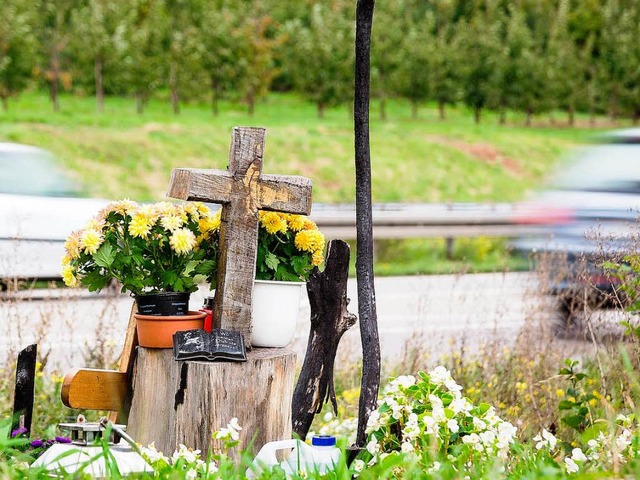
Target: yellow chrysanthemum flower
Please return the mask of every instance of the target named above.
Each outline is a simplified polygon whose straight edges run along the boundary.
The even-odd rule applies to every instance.
[[[323,263],[324,259],[324,254],[322,250],[316,250],[312,255],[312,265],[317,266],[321,265]]]
[[[280,215],[276,212],[265,212],[262,216],[261,214],[260,222],[269,234],[274,234],[280,232],[285,233],[287,229],[287,223],[285,219]]]
[[[164,216],[160,219],[160,223],[163,228],[169,231],[174,231],[183,226],[183,222],[182,218],[176,215],[168,215]]]
[[[208,206],[201,202],[195,202],[195,205],[198,211],[201,216],[206,216],[210,215],[211,212]]]
[[[67,266],[70,265],[71,261],[71,257],[67,254],[66,254],[62,257],[61,261],[61,265],[63,266]]]
[[[100,217],[97,217],[90,220],[85,228],[85,230],[94,230],[100,232],[105,224],[104,220],[99,218]]]
[[[103,210],[105,218],[110,212],[115,212],[122,215],[126,215],[134,211],[138,208],[138,205],[134,202],[128,199],[123,199],[123,200],[112,202],[107,205]]]
[[[308,218],[305,217],[304,222],[304,230],[317,230],[318,228],[316,223]]]
[[[302,251],[306,251],[312,253],[323,250],[325,241],[322,233],[317,230],[304,230],[297,233],[295,237],[295,247]]]
[[[81,249],[80,240],[80,232],[74,232],[67,237],[64,247],[67,254],[71,259],[75,259],[79,257]]]
[[[154,205],[155,210],[159,216],[170,216],[176,214],[176,205],[169,202],[163,201],[164,202],[159,202]]]
[[[169,242],[172,249],[178,254],[183,255],[191,252],[196,245],[196,238],[193,232],[185,228],[182,228],[175,231],[171,236]]]
[[[92,229],[88,229],[83,232],[80,238],[80,242],[81,246],[86,254],[92,254],[96,253],[103,241],[103,237],[101,233],[97,231]]]
[[[200,216],[198,206],[194,203],[187,203],[182,205],[185,212],[186,213],[192,217],[197,220]]]
[[[128,228],[129,233],[134,237],[147,238],[151,230],[152,222],[144,215],[138,212],[134,215]]]
[[[69,287],[76,287],[78,284],[78,280],[75,274],[75,271],[73,267],[69,265],[67,265],[62,268],[62,278],[65,284]]]
[[[137,210],[134,214],[134,218],[137,216],[141,217],[147,220],[150,226],[153,226],[159,218],[160,214],[153,205],[144,205]]]
[[[198,223],[199,230],[204,233],[212,233],[218,230],[220,223],[220,214],[219,210],[216,214],[212,215],[208,215],[201,217]]]
[[[293,215],[289,215],[287,220],[289,229],[294,232],[298,232],[304,229],[306,220],[306,217],[299,215],[291,214]]]

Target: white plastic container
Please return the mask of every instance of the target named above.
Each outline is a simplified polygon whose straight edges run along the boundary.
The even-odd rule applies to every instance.
[[[340,460],[341,451],[335,446],[336,440],[332,435],[312,437],[312,447],[299,440],[285,440],[266,443],[256,456],[253,463],[247,470],[245,474],[247,478],[254,478],[260,475],[264,470],[268,470],[276,465],[280,466],[288,476],[297,472],[316,471],[321,474],[334,469]],[[284,451],[286,459],[279,463],[276,455],[277,451]]]
[[[321,474],[335,469],[339,462],[341,453],[340,449],[336,447],[336,437],[329,435],[319,435],[312,437],[311,441],[313,454],[314,465]]]

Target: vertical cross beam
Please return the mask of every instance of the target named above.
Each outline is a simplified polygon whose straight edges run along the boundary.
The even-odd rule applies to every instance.
[[[312,181],[304,177],[262,174],[265,128],[235,127],[232,132],[228,170],[173,169],[168,193],[169,197],[222,204],[220,235],[220,248],[218,261],[217,286],[214,303],[214,326],[239,331],[244,335],[246,345],[251,347],[251,318],[253,283],[255,277],[258,231],[258,211],[262,209],[309,215],[311,208]]]

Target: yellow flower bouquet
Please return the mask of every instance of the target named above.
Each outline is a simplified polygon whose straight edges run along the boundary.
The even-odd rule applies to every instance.
[[[70,235],[65,244],[66,253],[62,260],[62,278],[68,286],[82,286],[98,292],[114,279],[122,285],[122,291],[129,291],[135,295],[159,292],[194,292],[197,288],[196,278],[201,274],[215,290],[219,244],[220,211],[214,213],[204,204],[197,202],[178,204],[163,202],[150,205],[139,205],[126,199],[109,204],[92,219],[85,228]],[[256,270],[256,280],[307,281],[313,268],[322,264],[324,260],[325,238],[314,222],[305,216],[261,211],[259,215],[259,231]]]
[[[255,279],[260,280],[293,281],[307,281],[313,268],[322,264],[324,260],[325,237],[319,230],[316,224],[306,216],[277,212],[259,211],[259,229]],[[218,247],[218,229],[211,234],[211,240],[205,247],[210,250],[206,253],[207,260],[200,263],[195,269],[199,273],[205,276],[213,290],[216,286],[217,262],[216,258]]]
[[[139,205],[126,199],[109,204],[92,219],[84,229],[70,234],[65,244],[66,253],[62,260],[63,279],[68,286],[85,286],[91,291],[100,291],[112,279],[122,284],[122,291],[129,291],[136,295],[159,292],[193,292],[198,288],[194,278],[196,274],[195,267],[207,260],[207,255],[217,255],[215,234],[220,224],[220,213],[213,213],[202,203],[173,204],[168,202],[162,202],[150,205]]]

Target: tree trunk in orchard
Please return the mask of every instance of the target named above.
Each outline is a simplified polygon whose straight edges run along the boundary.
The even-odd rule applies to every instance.
[[[95,82],[96,96],[97,106],[98,112],[102,113],[104,109],[104,97],[103,74],[104,63],[102,57],[103,56],[98,55],[95,60],[94,67]]]
[[[313,270],[307,285],[307,289],[311,312],[311,326],[305,358],[293,396],[292,407],[292,429],[302,440],[306,437],[316,414],[320,412],[324,403],[330,400],[337,415],[337,405],[333,380],[334,364],[339,342],[343,335],[356,321],[356,316],[348,312],[347,286],[349,263],[349,244],[340,240],[332,240],[328,246],[325,271]]]
[[[204,456],[210,448],[218,452],[222,446],[211,437],[235,416],[241,426],[239,450],[248,448],[254,439],[252,446],[256,452],[268,441],[291,439],[291,399],[293,390],[296,354],[287,348],[254,348],[248,354],[247,362],[238,363],[232,362],[175,361],[172,349],[150,349],[139,347],[132,381],[133,395],[127,431],[136,441],[143,445],[153,442],[159,450],[169,455],[182,443],[192,448],[202,450]]]
[[[445,104],[443,101],[439,101],[438,104],[439,116],[439,120],[443,121],[446,119],[445,108]]]
[[[356,264],[360,327],[363,355],[363,372],[359,405],[356,447],[363,448],[366,440],[366,426],[371,412],[376,408],[380,379],[380,349],[375,298],[373,263],[373,241],[369,123],[370,77],[370,46],[375,0],[358,0],[356,10],[354,117],[356,196],[357,255]]]
[[[50,69],[49,73],[50,77],[49,81],[50,93],[50,98],[55,112],[58,112],[60,108],[59,103],[59,57],[58,53],[57,46],[54,45],[50,60]]]
[[[180,112],[179,97],[178,74],[178,67],[176,62],[171,62],[169,83],[170,85],[170,93],[172,108],[174,115],[178,115]]]

